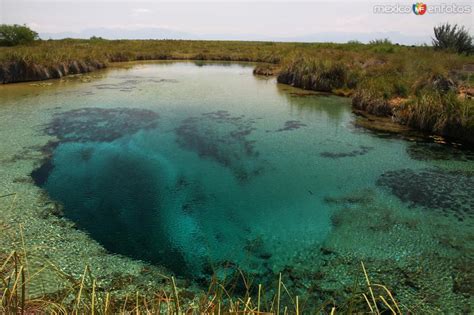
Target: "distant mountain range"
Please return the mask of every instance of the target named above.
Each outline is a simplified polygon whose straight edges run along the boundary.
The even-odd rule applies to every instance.
[[[330,33],[320,33],[288,37],[276,37],[254,34],[196,34],[184,32],[163,28],[142,28],[133,30],[113,28],[92,28],[77,32],[40,33],[40,38],[45,39],[80,38],[87,39],[93,36],[97,36],[107,39],[172,39],[195,40],[236,40],[259,41],[303,42],[328,42],[343,43],[352,40],[357,40],[365,43],[374,39],[389,38],[393,43],[408,44],[415,44],[430,43],[431,39],[424,36],[407,35],[397,32],[355,33],[332,32]]]

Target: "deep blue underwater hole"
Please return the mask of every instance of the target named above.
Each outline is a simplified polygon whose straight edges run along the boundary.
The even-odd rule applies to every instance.
[[[227,273],[234,267],[266,280],[292,263],[299,253],[318,251],[332,225],[328,202],[344,188],[338,178],[346,179],[347,171],[337,174],[322,167],[312,173],[307,171],[310,164],[347,165],[349,173],[354,171],[346,161],[364,158],[374,153],[377,147],[366,145],[335,146],[304,157],[304,164],[295,168],[288,167],[296,151],[286,151],[277,155],[265,146],[272,136],[305,128],[306,124],[288,119],[281,128],[260,130],[260,138],[251,138],[258,130],[258,118],[232,114],[226,110],[182,115],[162,129],[159,115],[152,110],[123,108],[83,108],[56,114],[43,128],[43,133],[56,137],[42,148],[45,158],[42,164],[31,173],[35,183],[46,190],[50,197],[63,205],[64,215],[111,252],[167,267],[178,275],[201,280],[220,272]],[[431,167],[416,170],[408,169],[388,170],[375,175],[374,188],[386,190],[409,206],[420,207],[446,215],[453,215],[461,221],[473,216],[474,177],[472,172],[448,171]],[[425,152],[412,150],[412,154],[425,157]],[[282,158],[279,169],[275,166],[277,158]],[[356,205],[357,200],[344,199]],[[350,180],[365,179],[361,176]]]
[[[44,132],[57,138],[42,149],[46,157],[41,165],[31,173],[35,183],[46,190],[50,197],[63,205],[65,216],[74,221],[78,228],[84,230],[111,252],[166,266],[179,275],[196,278],[206,277],[214,273],[216,265],[237,265],[239,253],[232,246],[238,243],[256,255],[257,262],[262,264],[271,256],[257,238],[249,240],[238,237],[249,233],[250,229],[235,213],[234,201],[216,201],[216,197],[203,186],[204,177],[215,168],[226,172],[213,174],[224,184],[239,186],[263,172],[263,163],[247,163],[253,159],[258,162],[258,154],[253,143],[245,138],[254,130],[252,121],[241,116],[233,117],[223,110],[185,119],[171,132],[173,140],[165,145],[157,128],[160,118],[155,112],[147,110],[118,108],[114,109],[86,108],[56,114],[48,125],[42,127]],[[211,224],[204,228],[199,222],[205,220],[210,216],[225,223],[217,228]],[[186,159],[178,161],[176,155],[179,147]],[[226,125],[226,130],[218,130],[216,126]],[[176,149],[164,154],[174,144]],[[225,199],[233,200],[231,196],[224,194]]]
[[[188,273],[181,251],[174,247],[164,229],[159,227],[166,219],[159,216],[163,207],[167,207],[166,196],[170,194],[171,166],[158,155],[143,151],[133,145],[129,136],[156,128],[159,116],[154,111],[122,108],[115,109],[85,108],[55,115],[52,121],[43,128],[44,132],[57,137],[58,141],[49,144],[43,148],[47,156],[42,165],[31,173],[35,183],[44,188],[53,199],[63,203],[65,215],[76,223],[79,228],[85,230],[108,250],[112,252],[155,263],[165,264],[179,274]]]

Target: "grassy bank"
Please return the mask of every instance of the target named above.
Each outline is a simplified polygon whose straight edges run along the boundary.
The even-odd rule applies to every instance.
[[[306,89],[329,92],[352,97],[353,109],[365,111],[378,116],[390,116],[395,121],[423,131],[474,143],[474,123],[473,78],[474,58],[433,51],[428,48],[407,48],[384,44],[382,45],[369,45],[375,50],[371,52],[352,51],[340,53],[317,51],[301,54],[285,60],[278,76],[278,81]]]
[[[358,43],[339,44],[323,43],[286,43],[219,41],[148,40],[132,40],[110,41],[98,39],[92,40],[41,41],[28,45],[12,47],[0,47],[0,79],[3,83],[58,78],[64,75],[87,72],[104,67],[111,62],[141,60],[182,60],[187,59],[202,60],[241,61],[261,62],[255,69],[255,74],[278,75],[279,82],[311,90],[329,92],[353,97],[353,108],[381,116],[391,116],[395,121],[423,131],[474,143],[474,104],[472,98],[474,91],[474,57],[433,50],[429,47],[411,47],[395,45],[382,41],[366,45]]]

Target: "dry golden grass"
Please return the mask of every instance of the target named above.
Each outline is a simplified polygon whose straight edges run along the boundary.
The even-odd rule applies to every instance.
[[[345,305],[334,305],[331,300],[319,305],[312,305],[310,300],[302,304],[299,296],[292,295],[279,274],[274,295],[269,298],[261,284],[257,286],[256,295],[252,296],[253,289],[242,272],[240,272],[246,287],[245,295],[237,296],[229,293],[228,284],[214,277],[210,280],[208,291],[204,290],[192,300],[182,297],[174,277],[169,277],[169,286],[152,294],[137,291],[121,297],[97,285],[98,281],[92,274],[89,266],[85,266],[81,277],[77,279],[63,272],[60,267],[45,259],[44,267],[30,273],[29,263],[22,226],[19,227],[22,249],[0,254],[1,263],[0,268],[0,313],[6,314],[126,314],[303,314],[309,311],[330,314],[362,312],[377,314],[388,311],[394,314],[402,314],[400,306],[388,288],[384,285],[371,283],[365,264],[361,263],[366,282],[366,289],[355,289],[353,295]],[[38,296],[31,295],[30,289],[35,279],[45,272],[54,272],[65,284],[66,289]]]

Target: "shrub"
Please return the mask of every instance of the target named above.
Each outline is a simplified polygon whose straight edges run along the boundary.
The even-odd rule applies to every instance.
[[[385,38],[386,39],[378,39],[372,40],[368,43],[371,45],[392,45],[392,43],[389,39]]]
[[[471,54],[474,52],[474,48],[472,42],[472,38],[469,34],[468,30],[461,26],[460,28],[457,24],[453,25],[446,23],[434,28],[434,32],[435,38],[432,39],[432,43],[435,49],[440,50],[448,50],[456,52],[460,54]]]
[[[17,45],[30,43],[38,39],[38,33],[37,33],[26,26],[16,25],[10,25],[2,24],[0,27],[0,46],[13,46]]]
[[[377,53],[394,53],[395,51],[395,46],[389,39],[385,38],[386,39],[376,39],[369,42],[369,46],[372,46],[371,50]]]
[[[95,36],[93,36],[88,40],[93,41],[104,41],[105,39],[101,37]]]

